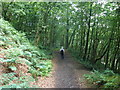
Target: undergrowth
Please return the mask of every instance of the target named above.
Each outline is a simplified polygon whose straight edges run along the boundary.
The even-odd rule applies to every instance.
[[[17,74],[15,73],[5,73],[1,75],[0,78],[0,84],[4,86],[1,86],[0,88],[29,88],[30,87],[29,83],[32,82],[36,81],[35,80],[33,77],[29,76],[24,76],[18,77],[14,76]],[[38,86],[31,86],[35,88],[36,87]]]
[[[30,83],[32,78],[33,81],[34,79],[37,80],[37,77],[40,76],[49,76],[49,72],[50,72],[52,68],[52,64],[51,59],[52,57],[44,50],[42,50],[38,48],[37,47],[32,45],[26,37],[24,33],[19,32],[12,27],[12,25],[2,19],[0,19],[0,65],[4,66],[5,69],[6,67],[6,72],[0,74],[1,79],[0,81],[0,85],[1,87],[18,88],[25,88],[29,87],[29,83]],[[31,75],[23,75],[26,73],[28,73]],[[31,79],[27,79],[27,82],[25,78],[31,78]],[[21,69],[22,66],[22,71]],[[24,81],[19,81],[22,80]],[[23,77],[24,76],[24,79]]]
[[[120,75],[115,73],[111,70],[107,69],[108,70],[105,70],[104,65],[100,62],[99,61],[95,64],[92,64],[90,61],[81,59],[77,52],[72,52],[74,51],[69,50],[74,58],[79,62],[87,68],[85,69],[88,69],[94,71],[90,73],[92,74],[85,74],[84,76],[87,81],[91,84],[93,84],[97,87],[99,88],[106,89],[107,88],[108,89],[109,88],[111,90],[115,90],[120,89]]]
[[[87,80],[89,83],[96,85],[96,87],[101,88],[105,89],[103,88],[109,88],[111,90],[118,90],[116,89],[120,88],[120,75],[116,74],[111,70],[105,70],[104,72],[100,72],[95,70],[92,72],[90,73],[92,74],[85,74],[84,76]]]
[[[70,51],[72,56],[80,63],[83,65],[85,66],[83,67],[87,67],[86,68],[91,70],[95,69],[99,70],[97,69],[102,69],[103,67],[103,65],[98,62],[97,63],[93,65],[90,61],[86,60],[83,60],[79,55],[77,51],[71,50],[69,48],[69,52]]]

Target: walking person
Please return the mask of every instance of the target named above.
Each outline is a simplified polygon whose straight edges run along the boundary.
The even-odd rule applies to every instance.
[[[61,59],[64,59],[64,55],[65,49],[64,51],[63,45],[60,50]]]

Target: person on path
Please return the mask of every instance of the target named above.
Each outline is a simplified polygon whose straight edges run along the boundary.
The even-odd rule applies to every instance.
[[[64,59],[64,55],[65,51],[63,47],[63,45],[60,50],[61,59]]]

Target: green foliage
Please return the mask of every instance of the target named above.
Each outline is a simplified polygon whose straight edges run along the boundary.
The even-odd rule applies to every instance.
[[[0,88],[30,88],[31,86],[30,86],[30,82],[32,82],[36,80],[30,76],[21,76],[21,77],[17,77],[15,76],[16,73],[7,73],[7,74],[3,74],[0,76],[0,85],[4,85],[1,87]],[[15,81],[13,82],[13,81]],[[14,83],[14,82],[16,82]]]
[[[95,66],[97,65],[93,65],[90,61],[81,59],[82,58],[78,55],[78,51],[72,51],[72,49],[68,49],[73,57],[80,63],[86,67],[86,68],[91,70],[97,67]]]
[[[111,70],[108,69],[103,72],[103,73],[108,76],[112,76],[116,74]]]
[[[104,65],[100,62],[96,62],[98,63],[92,64],[94,63],[89,60],[87,60],[81,59],[83,58],[79,56],[81,55],[77,54],[80,52],[76,51],[72,50],[73,49],[68,49],[73,57],[80,63],[83,65],[84,65],[84,67],[88,68],[86,69],[95,70],[93,69],[100,70],[104,70]]]
[[[24,55],[28,57],[32,57],[32,53],[28,51],[26,51],[25,50]]]
[[[30,77],[26,76],[21,76],[23,77],[19,77],[19,81],[22,82],[26,82],[31,81],[29,82],[34,82],[35,80],[33,77],[29,76]]]
[[[49,76],[49,72],[50,72],[52,68],[52,64],[50,60],[44,60],[46,61],[42,61],[38,64],[36,64],[36,68],[41,72],[39,74],[42,76]]]
[[[33,77],[42,76],[49,76],[49,72],[51,71],[52,67],[52,65],[51,60],[46,60],[42,61],[43,60],[39,61],[40,62],[35,64],[30,68],[29,72],[32,73]]]
[[[95,71],[90,74],[85,74],[84,76],[88,81],[89,82],[96,85],[97,87],[104,88],[113,88],[111,89],[119,88],[120,82],[120,75],[116,74],[112,71],[110,70],[106,70],[103,72],[99,72],[95,70],[93,70]]]
[[[8,69],[9,67],[12,71],[16,71],[18,69],[14,66],[9,66]]]
[[[40,49],[35,46],[34,46],[25,38],[25,34],[17,31],[6,21],[5,21],[2,19],[0,19],[0,38],[0,48],[2,48],[2,51],[1,49],[0,54],[3,56],[1,57],[0,58],[0,62],[4,63],[8,66],[4,68],[6,68],[11,71],[8,72],[13,72],[18,70],[17,65],[19,65],[19,63],[23,64],[24,62],[27,66],[28,65],[29,72],[31,73],[33,77],[28,76],[18,77],[14,76],[17,74],[15,73],[6,73],[2,75],[0,75],[0,86],[2,85],[1,89],[2,88],[26,88],[30,87],[29,84],[29,83],[34,81],[34,77],[36,80],[37,76],[48,76],[50,71],[51,71],[52,67],[51,59],[50,61],[49,59],[49,55],[45,53],[45,51]],[[13,83],[14,81],[15,79],[15,83]],[[20,71],[19,73],[21,73]]]
[[[3,62],[14,63],[15,63],[15,59],[5,59],[1,58],[0,60]]]
[[[16,84],[12,84],[10,85],[5,85],[1,87],[0,88],[22,88],[18,85]]]
[[[6,44],[2,41],[0,41],[0,46],[4,46]]]
[[[13,58],[18,56],[23,55],[23,53],[22,49],[16,48],[11,48],[5,51],[7,52],[6,57]]]
[[[8,74],[4,74],[0,75],[0,85],[5,85],[10,83],[11,81],[16,80],[16,77],[14,77],[15,73],[6,73]]]
[[[82,64],[87,68],[93,70],[91,69],[95,68],[95,64],[94,66],[91,62],[84,60],[86,61],[81,60],[80,63]]]

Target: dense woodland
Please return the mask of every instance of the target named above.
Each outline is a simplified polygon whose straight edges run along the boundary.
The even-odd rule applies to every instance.
[[[5,20],[9,21],[16,29],[22,32],[25,32],[28,38],[32,41],[34,41],[34,44],[38,45],[39,47],[48,48],[60,47],[61,44],[67,48],[65,49],[69,48],[77,54],[78,54],[78,56],[95,64],[95,63],[100,62],[104,64],[105,68],[110,68],[117,71],[120,71],[120,61],[119,63],[120,57],[120,29],[120,10],[119,3],[95,3],[91,2],[91,3],[87,2],[71,3],[57,3],[47,2],[49,3],[43,2],[44,3],[28,2],[24,3],[20,2],[11,2],[7,3],[2,3],[2,7],[3,11],[2,16],[3,16]]]
[[[80,60],[83,61],[99,66],[100,65],[105,69],[109,68],[110,69],[117,73],[120,73],[120,3],[118,2],[108,2],[104,3],[94,2],[7,2],[9,3],[2,2],[2,18],[7,21],[17,30],[25,33],[30,42],[41,49],[52,50],[56,48],[61,48],[59,47],[64,46],[66,50],[70,51],[70,52]]]

